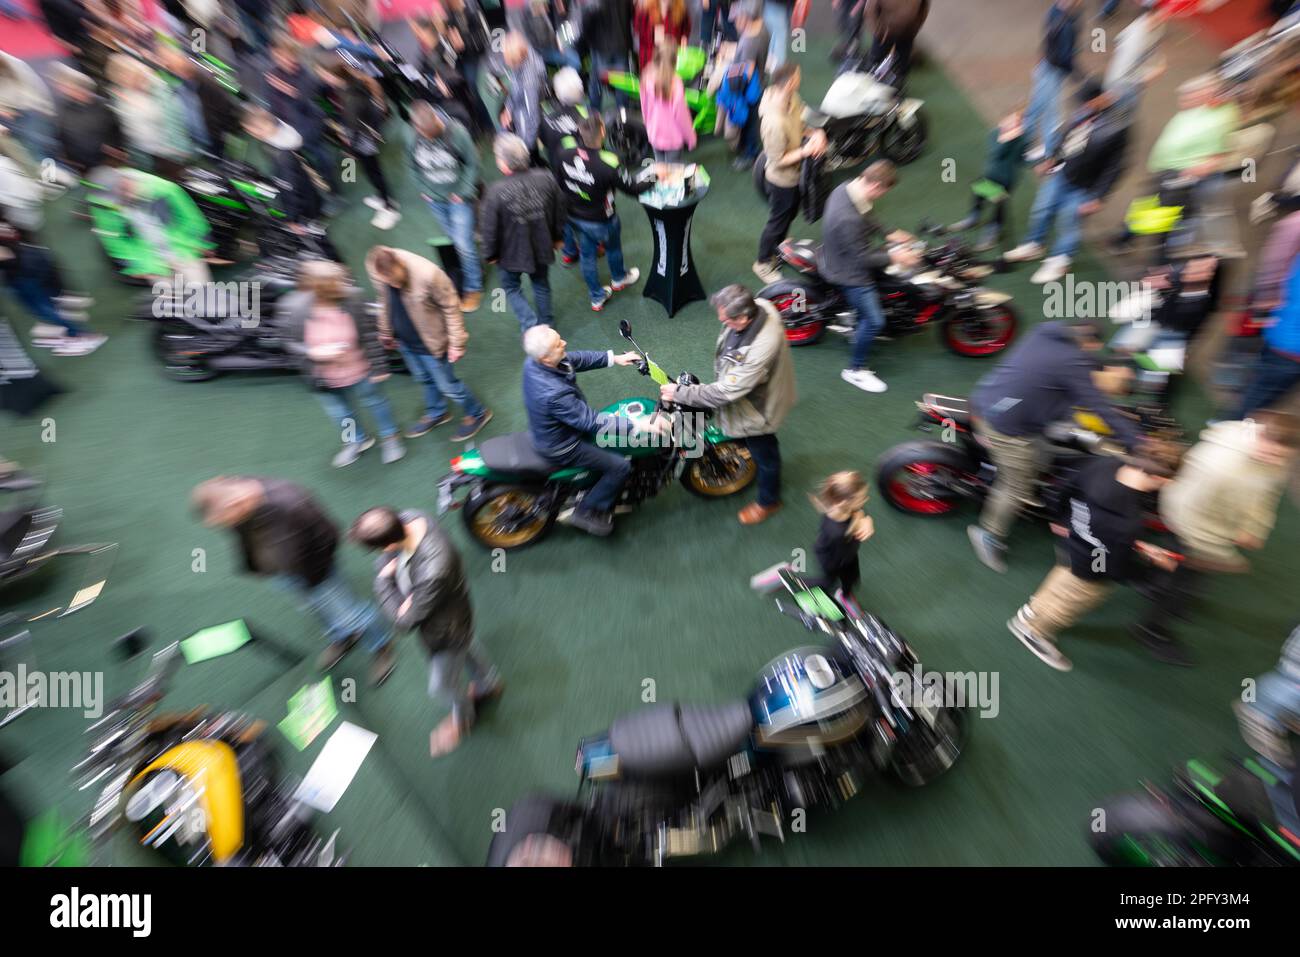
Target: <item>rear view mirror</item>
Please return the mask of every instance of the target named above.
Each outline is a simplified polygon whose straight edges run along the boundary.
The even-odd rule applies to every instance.
[[[632,336],[632,332],[630,324],[626,319],[619,320],[619,332],[622,337],[630,341]]]

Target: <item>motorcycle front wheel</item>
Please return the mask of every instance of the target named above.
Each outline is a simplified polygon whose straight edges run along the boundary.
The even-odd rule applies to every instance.
[[[926,785],[948,771],[962,754],[969,732],[970,721],[967,708],[943,707],[934,710],[933,725],[920,717],[899,740],[891,757],[891,768],[902,783],[915,787]]]
[[[906,128],[896,121],[892,123],[880,134],[880,150],[886,158],[899,165],[904,165],[910,163],[919,157],[927,141],[928,135],[927,125],[924,115],[918,111],[913,116],[913,123]]]
[[[485,547],[508,549],[525,547],[539,540],[548,533],[556,519],[556,509],[542,501],[541,490],[511,485],[489,485],[471,492],[462,511],[464,523],[471,536]]]
[[[877,483],[883,496],[891,506],[908,514],[934,516],[950,513],[958,507],[965,497],[959,487],[970,482],[975,465],[965,451],[958,446],[943,442],[915,441],[896,446],[884,455],[877,469]]]
[[[988,309],[973,309],[956,314],[944,324],[942,331],[944,343],[951,352],[964,357],[982,358],[998,354],[1008,346],[1014,337],[1018,326],[1018,315],[1009,304],[1002,304]]]
[[[784,325],[786,337],[791,346],[813,345],[825,335],[826,323],[821,316],[821,300],[817,292],[803,282],[785,280],[766,286],[757,294],[757,298],[766,299],[776,307]]]
[[[757,466],[746,445],[741,441],[733,440],[705,446],[702,455],[689,459],[681,477],[682,484],[692,493],[705,498],[725,497],[741,491],[753,482],[757,472]]]
[[[211,380],[219,374],[204,361],[204,353],[196,347],[197,337],[184,325],[177,323],[164,323],[156,327],[153,338],[155,355],[163,366],[164,373],[173,380],[183,382],[199,382]]]

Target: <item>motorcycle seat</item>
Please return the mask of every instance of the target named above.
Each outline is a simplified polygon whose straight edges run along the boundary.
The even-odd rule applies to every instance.
[[[479,452],[484,463],[488,468],[498,471],[516,473],[521,475],[544,476],[556,471],[557,467],[537,453],[527,432],[517,432],[485,439],[479,446]]]
[[[748,703],[744,699],[717,706],[693,706],[670,703],[645,707],[617,719],[609,729],[609,744],[617,754],[623,772],[635,776],[672,776],[718,765],[742,749],[753,727],[753,720]]]

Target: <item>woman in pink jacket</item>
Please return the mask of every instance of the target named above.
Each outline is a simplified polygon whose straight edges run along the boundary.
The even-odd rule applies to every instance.
[[[657,47],[654,56],[641,77],[641,106],[648,139],[653,148],[656,161],[674,163],[680,161],[683,151],[695,148],[697,140],[690,113],[685,101],[685,91],[683,82],[676,72],[677,47],[675,43],[667,42]]]

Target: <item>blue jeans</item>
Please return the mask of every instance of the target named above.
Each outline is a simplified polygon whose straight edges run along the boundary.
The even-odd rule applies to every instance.
[[[744,440],[757,467],[757,504],[766,507],[771,507],[781,503],[780,489],[781,463],[779,444],[775,433],[749,437]]]
[[[710,0],[709,10],[701,10],[700,33],[700,44],[703,49],[709,50],[715,30],[720,27],[724,41],[734,41],[738,39],[737,30],[730,17],[730,3],[726,0]]]
[[[468,197],[464,203],[430,200],[429,207],[440,228],[452,242],[460,260],[465,293],[481,292],[483,288],[482,267],[474,238],[475,218],[474,208]]]
[[[562,468],[580,468],[598,472],[600,477],[596,483],[586,491],[581,501],[581,510],[590,513],[607,513],[613,508],[622,487],[631,471],[631,464],[627,457],[612,450],[601,448],[589,442],[579,442],[572,450],[559,455],[542,456]]]
[[[765,0],[763,11],[763,22],[770,35],[770,41],[766,68],[769,73],[773,72],[786,62],[789,44],[791,7],[776,0]]]
[[[602,81],[602,75],[606,70],[621,71],[628,71],[628,55],[608,57],[594,50],[591,53],[591,69],[588,81],[588,95],[590,108],[598,114],[602,109],[605,87]],[[619,90],[614,90],[615,101],[619,107],[626,107],[630,104],[627,95]]]
[[[28,273],[15,278],[11,278],[8,283],[12,292],[21,305],[29,311],[38,322],[60,326],[68,331],[69,336],[79,336],[82,331],[79,326],[63,317],[56,308],[46,288],[37,276]]]
[[[855,371],[865,369],[874,339],[884,327],[886,321],[875,286],[841,287],[841,292],[855,311],[858,319],[852,351],[850,368]]]
[[[368,410],[378,426],[380,438],[395,436],[398,430],[389,402],[377,385],[367,377],[351,386],[321,390],[319,394],[326,411],[338,424],[341,431],[354,430],[355,436],[352,441],[359,442],[365,441],[367,437],[354,411],[354,406],[359,403]]]
[[[426,406],[426,415],[436,420],[447,414],[447,397],[459,404],[466,415],[477,419],[487,411],[465,385],[457,378],[452,364],[447,359],[422,352],[416,352],[399,345],[399,350],[407,367],[414,379],[423,386]]]
[[[501,280],[507,299],[519,322],[522,333],[539,324],[553,325],[547,267],[543,266],[539,271],[529,274],[501,269]],[[529,275],[536,306],[536,311],[524,295],[521,286],[523,275]]]
[[[1269,407],[1277,400],[1285,396],[1300,380],[1300,362],[1276,351],[1265,343],[1260,353],[1254,369],[1254,374],[1243,394],[1234,419],[1242,419],[1252,412]]]
[[[566,219],[562,233],[563,237],[562,256],[567,259],[572,260],[578,258],[579,252],[576,234],[571,221]]]
[[[541,54],[541,58],[546,66],[558,68],[569,66],[580,73],[582,68],[581,57],[571,48],[562,50],[558,49],[549,50]]]
[[[1090,199],[1089,194],[1084,190],[1069,184],[1061,172],[1050,176],[1041,183],[1031,209],[1027,241],[1043,245],[1054,220],[1058,231],[1056,241],[1051,254],[1072,258],[1081,243],[1081,217],[1079,213],[1079,206]]]
[[[1033,71],[1031,92],[1024,119],[1026,142],[1032,143],[1036,141],[1042,144],[1050,156],[1055,149],[1060,133],[1060,97],[1069,74],[1040,60]]]
[[[604,288],[600,282],[598,270],[598,243],[604,243],[606,255],[612,282],[622,282],[627,278],[621,245],[621,222],[616,214],[606,223],[575,219],[570,220],[577,239],[581,258],[581,271],[588,290],[590,299],[593,303],[600,302],[605,296]]]
[[[498,682],[498,673],[476,639],[472,639],[469,645],[458,649],[435,652],[430,656],[428,686],[428,693],[433,700],[449,705],[455,721],[464,729],[472,725],[475,718],[474,698],[469,693],[469,684],[474,683],[480,692]]]
[[[384,623],[374,603],[356,598],[335,569],[319,584],[310,587],[301,577],[290,575],[277,575],[274,580],[278,586],[298,593],[303,600],[304,607],[312,611],[326,628],[326,637],[331,643],[345,640],[355,634],[362,633],[362,641],[368,651],[377,651],[385,646],[391,638],[391,631]]]

